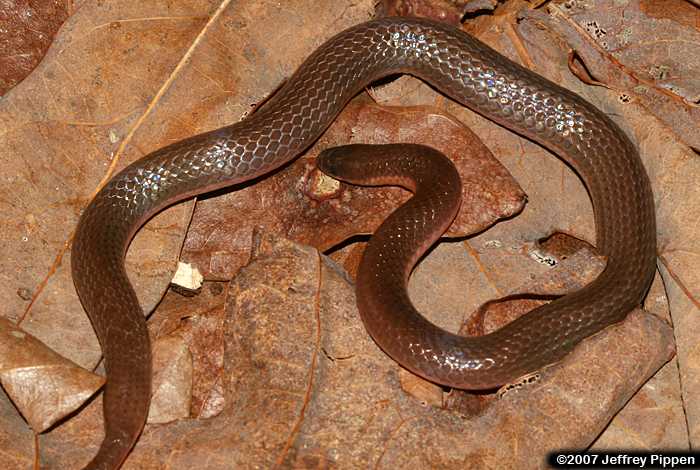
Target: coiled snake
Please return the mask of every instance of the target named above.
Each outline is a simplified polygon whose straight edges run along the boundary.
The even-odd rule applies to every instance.
[[[89,468],[113,469],[121,465],[144,426],[150,399],[151,369],[150,348],[144,316],[125,272],[123,258],[133,234],[152,215],[167,206],[197,194],[249,180],[277,168],[309,147],[325,130],[350,99],[372,81],[390,74],[407,73],[417,76],[460,103],[554,151],[578,172],[588,189],[593,202],[597,226],[597,248],[609,259],[605,271],[589,286],[530,312],[497,332],[479,338],[463,338],[436,328],[415,313],[398,319],[378,317],[367,325],[376,341],[401,364],[427,378],[453,387],[490,388],[559,360],[582,339],[621,319],[641,301],[654,271],[655,249],[654,205],[648,177],[632,142],[607,116],[575,94],[510,61],[468,34],[449,26],[421,19],[387,18],[363,23],[338,34],[316,50],[268,103],[252,116],[234,125],[198,135],[160,149],[125,168],[102,189],[82,214],[73,244],[72,266],[75,285],[103,348],[107,378],[104,402],[106,437]],[[373,305],[381,315],[388,307],[371,299],[372,288],[358,291],[359,302]]]

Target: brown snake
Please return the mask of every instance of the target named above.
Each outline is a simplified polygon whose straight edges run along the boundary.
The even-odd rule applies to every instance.
[[[655,248],[654,204],[649,181],[634,145],[606,115],[573,93],[516,64],[458,29],[421,19],[389,18],[364,23],[338,34],[316,50],[268,103],[248,118],[236,124],[180,141],[154,152],[121,171],[96,196],[82,214],[74,240],[72,266],[75,285],[103,348],[107,378],[104,402],[106,437],[88,468],[114,469],[120,466],[143,429],[150,401],[151,357],[145,318],[124,269],[124,254],[134,234],[153,214],[184,198],[252,179],[276,168],[303,152],[320,136],[352,97],[374,80],[394,73],[409,73],[424,80],[452,98],[496,122],[539,143],[558,154],[578,172],[590,192],[597,222],[597,249],[609,259],[605,271],[587,287],[536,309],[491,335],[467,339],[436,328],[413,310],[399,315],[390,313],[393,302],[403,302],[402,294],[379,294],[379,285],[358,279],[358,301],[362,310],[375,312],[364,320],[372,336],[385,351],[404,366],[429,379],[454,387],[477,389],[492,388],[557,361],[584,338],[624,318],[642,299],[654,272]],[[393,292],[407,275],[399,271],[385,292]],[[407,257],[414,257],[421,247],[395,246]],[[391,265],[368,266],[367,273],[380,268],[384,274]],[[412,218],[427,217],[426,213],[413,212]]]

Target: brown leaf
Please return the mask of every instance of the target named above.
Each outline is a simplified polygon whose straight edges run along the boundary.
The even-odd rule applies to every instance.
[[[0,384],[35,433],[41,433],[80,407],[104,384],[104,378],[82,368],[56,353],[31,335],[20,329],[6,319],[0,318]]]
[[[333,33],[367,18],[374,2],[354,2],[320,10],[304,0],[286,8],[250,0],[229,4],[151,3],[87,3],[66,23],[54,46],[33,74],[0,103],[0,161],[7,186],[0,188],[0,248],[5,265],[2,275],[2,317],[23,320],[23,326],[65,355],[89,367],[97,361],[100,351],[75,297],[64,254],[81,208],[104,177],[149,151],[186,136],[236,121],[287,77],[309,52]],[[502,3],[493,15],[471,18],[466,27],[491,45],[538,72],[579,93],[611,115],[639,145],[654,185],[658,210],[661,269],[674,318],[681,370],[674,374],[668,365],[631,403],[639,403],[616,430],[618,447],[675,447],[697,441],[700,431],[696,338],[700,332],[697,254],[698,186],[699,160],[691,148],[697,136],[696,110],[690,105],[675,109],[678,98],[693,99],[693,49],[672,67],[683,72],[682,78],[659,76],[648,89],[638,89],[633,77],[644,77],[632,64],[619,67],[616,57],[603,50],[579,20],[520,15],[525,3],[513,0]],[[467,312],[508,290],[515,276],[522,280],[549,268],[525,256],[533,242],[559,230],[592,242],[595,234],[588,196],[573,174],[547,152],[453,103],[413,79],[405,78],[373,92],[375,99],[394,105],[423,105],[440,108],[475,130],[526,190],[529,201],[525,212],[463,243],[443,244],[422,263],[411,281],[413,297],[422,312],[441,311],[432,320],[456,332]],[[247,423],[223,416],[209,421],[191,420],[151,429],[148,451],[158,463],[167,451],[182,465],[231,468],[224,452],[248,438],[251,447],[282,449],[278,435],[271,445],[256,419]],[[190,209],[180,205],[157,218],[139,237],[130,251],[129,271],[145,266],[132,277],[147,311],[161,299]],[[592,15],[609,32],[618,24],[638,28],[651,18],[656,23],[650,34],[675,29],[673,40],[695,37],[693,17],[660,12],[650,1],[609,2],[593,0],[575,3],[580,21]],[[100,399],[41,441],[49,447],[47,460],[68,466],[87,461],[102,431]],[[394,417],[393,428],[374,443],[382,453],[380,463],[405,448],[425,468],[417,450],[440,440],[438,431],[428,431],[426,443],[413,438],[412,418],[416,403],[413,399]],[[0,402],[0,447],[13,450],[12,459],[24,466],[31,461],[31,436],[17,428],[16,413],[7,402]],[[338,460],[335,441],[322,447],[311,444],[297,454],[301,466],[321,466]],[[583,64],[609,88],[584,86],[568,69],[569,47],[575,44]],[[666,414],[684,408],[667,397],[680,395],[682,389],[691,439],[676,431],[679,415]],[[664,293],[658,281],[649,302],[666,310]],[[383,424],[381,411],[397,409],[380,403],[378,420],[367,420],[370,431]],[[629,427],[645,415],[644,435],[629,432]],[[676,48],[652,56],[663,65],[676,54]],[[352,443],[358,433],[336,433],[337,442]],[[342,351],[332,356],[338,364],[349,363]],[[577,27],[557,33],[556,22]],[[230,393],[228,384],[218,384],[218,394]],[[224,450],[212,457],[209,449],[219,446]],[[518,404],[534,413],[531,402]],[[561,3],[547,2],[541,12]],[[462,443],[465,432],[458,437],[445,437]],[[338,414],[338,405],[323,409]],[[454,459],[464,467],[463,454]]]
[[[455,25],[459,25],[461,20],[466,13],[475,12],[479,10],[493,10],[496,6],[498,0],[383,0],[377,4],[377,16],[412,16],[428,18],[449,23]]]
[[[181,338],[176,336],[171,336],[158,339],[152,346],[153,356],[152,360],[154,371],[152,385],[152,395],[148,418],[148,423],[155,424],[161,424],[184,418],[189,417],[192,394],[192,385],[193,371],[192,356],[187,346]]]
[[[669,439],[665,435],[675,435],[679,440],[672,447],[692,446],[700,442],[700,405],[697,396],[700,389],[700,352],[697,348],[697,338],[700,333],[700,275],[694,253],[700,252],[698,226],[688,221],[700,220],[700,207],[695,202],[700,199],[697,177],[700,173],[700,162],[698,158],[700,114],[698,105],[697,79],[700,59],[696,45],[700,40],[700,32],[697,21],[687,21],[698,16],[698,9],[682,2],[664,2],[634,1],[622,6],[604,2],[564,9],[552,4],[548,14],[530,11],[520,23],[521,32],[529,43],[543,43],[545,36],[574,48],[593,75],[608,88],[588,87],[580,91],[618,121],[638,145],[651,179],[656,197],[660,270],[663,278],[675,328],[680,369],[680,384],[676,386],[682,395],[682,406],[675,411],[685,414],[689,436],[682,440],[676,426],[677,416],[670,420],[669,430],[646,436],[634,436],[631,442],[646,442],[648,446],[656,439]],[[660,393],[653,393],[649,396],[661,397]],[[666,377],[673,378],[670,370]]]
[[[3,390],[0,386],[0,447],[3,451],[3,465],[12,469],[18,469],[31,468],[34,461],[34,435]]]
[[[419,400],[422,404],[440,408],[444,403],[443,390],[440,386],[425,380],[420,377],[413,374],[407,370],[402,368],[398,370],[398,376],[402,390],[411,396]]]
[[[224,309],[227,292],[225,283],[204,283],[198,295],[186,298],[172,291],[168,292],[151,319],[149,325],[156,338],[172,338],[176,336],[182,340],[192,357],[192,401],[189,416],[204,418],[213,417],[220,412],[223,406],[222,378],[224,355]]]
[[[618,95],[617,99],[622,107],[633,102],[644,109],[646,114],[653,116],[678,135],[685,144],[700,149],[700,137],[696,131],[700,116],[700,93],[697,79],[700,68],[700,56],[697,52],[697,45],[700,41],[700,30],[696,25],[655,17],[652,2],[632,2],[623,9],[613,3],[599,2],[599,5],[589,7],[579,4],[550,5],[547,13],[539,10],[531,10],[522,16],[529,26],[542,27],[573,49],[583,61],[586,68],[602,84]],[[698,16],[697,9],[688,5],[687,10]],[[685,17],[686,13],[678,13],[677,17]]]
[[[679,376],[678,361],[670,361],[639,390],[613,419],[610,424],[593,445],[591,449],[600,450],[608,449],[613,450],[633,447],[640,450],[667,449],[688,449],[688,430],[683,401],[679,400],[678,380]],[[668,300],[664,292],[664,286],[661,276],[657,276],[653,283],[644,308],[664,319],[668,318]]]
[[[5,263],[0,278],[4,288],[0,292],[1,316],[14,321],[65,357],[92,369],[102,354],[90,324],[76,296],[70,273],[70,242],[78,217],[100,184],[121,168],[151,151],[188,136],[235,122],[287,78],[311,50],[338,31],[368,18],[374,2],[363,0],[342,10],[322,9],[313,13],[315,2],[299,3],[292,9],[252,1],[233,4],[227,0],[217,4],[194,2],[85,2],[66,22],[45,57],[34,72],[0,102],[0,158],[4,184],[0,189],[0,256]],[[127,255],[127,269],[146,313],[159,302],[171,278],[191,211],[192,203],[178,205],[156,216],[137,236]],[[268,51],[285,51],[282,58]],[[73,445],[84,447],[79,438]],[[97,425],[91,435],[99,435]]]
[[[0,3],[0,97],[29,74],[43,57],[60,26],[71,13],[74,8],[72,0],[55,0],[36,2],[31,2],[27,0]]]
[[[543,243],[534,245],[528,252],[531,259],[550,268],[537,276],[529,278],[518,286],[518,280],[515,276],[512,281],[513,288],[505,292],[503,298],[492,300],[480,306],[460,327],[459,334],[469,336],[489,334],[546,302],[529,296],[561,296],[579,289],[594,280],[605,267],[605,260],[595,254],[589,245],[562,234],[555,234]],[[497,396],[493,394],[476,393],[452,390],[445,400],[447,408],[455,410],[466,416],[475,416],[483,413]],[[605,361],[616,361],[617,351],[605,352]],[[599,383],[600,387],[613,387],[615,383]],[[610,376],[607,380],[616,382],[617,378]],[[568,371],[561,371],[565,376]]]

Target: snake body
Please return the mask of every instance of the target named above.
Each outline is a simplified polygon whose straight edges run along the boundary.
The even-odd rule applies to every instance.
[[[151,378],[150,346],[143,313],[126,274],[123,261],[127,247],[138,228],[162,208],[192,196],[255,178],[276,168],[300,154],[317,139],[352,97],[374,80],[394,73],[409,73],[423,79],[453,99],[554,151],[578,172],[589,190],[596,216],[598,249],[609,259],[605,271],[588,287],[537,309],[495,333],[479,338],[464,338],[439,330],[416,314],[401,316],[388,313],[388,306],[371,297],[377,289],[360,286],[357,297],[377,314],[364,321],[378,344],[404,366],[434,381],[463,388],[491,388],[558,360],[580,340],[621,319],[641,301],[653,274],[655,254],[655,224],[653,199],[648,178],[633,144],[609,118],[577,95],[512,62],[468,34],[447,25],[414,18],[386,18],[360,24],[333,37],[312,54],[269,102],[244,121],[171,144],[126,167],[104,186],[81,215],[73,244],[72,263],[74,283],[103,348],[107,380],[104,396],[105,439],[88,468],[119,468],[140,434],[148,412]]]

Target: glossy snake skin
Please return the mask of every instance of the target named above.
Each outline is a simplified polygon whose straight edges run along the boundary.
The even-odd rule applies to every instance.
[[[404,366],[429,379],[451,386],[489,389],[561,359],[578,341],[625,317],[641,301],[653,274],[655,254],[655,218],[650,184],[635,147],[610,119],[578,96],[513,63],[474,38],[449,26],[419,19],[391,18],[367,22],[342,32],[317,49],[267,104],[243,122],[190,138],[161,149],[125,168],[100,191],[81,216],[74,242],[71,264],[76,288],[102,345],[107,375],[104,403],[106,437],[89,468],[119,468],[142,430],[149,406],[151,375],[150,347],[143,314],[122,264],[131,237],[146,220],[164,207],[194,195],[242,182],[271,171],[300,154],[316,140],[353,96],[379,77],[402,72],[418,76],[448,96],[495,121],[548,147],[575,168],[589,189],[596,215],[598,249],[609,258],[607,268],[597,280],[582,290],[537,309],[496,333],[481,338],[462,338],[436,328],[416,314],[395,315],[369,296],[375,289],[360,288],[358,300],[376,313],[364,321],[377,343]]]

